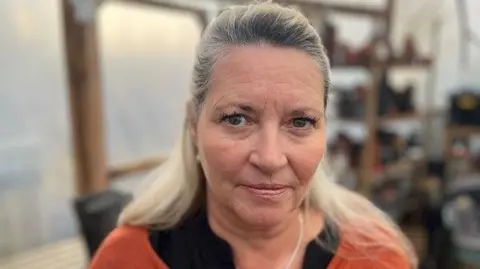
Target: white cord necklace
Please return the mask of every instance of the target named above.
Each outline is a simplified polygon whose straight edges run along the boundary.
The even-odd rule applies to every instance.
[[[285,267],[285,269],[290,269],[294,261],[297,254],[300,249],[303,237],[303,232],[304,228],[303,217],[301,213],[300,212],[298,219],[300,225],[299,234],[299,235],[296,246],[294,250]]]

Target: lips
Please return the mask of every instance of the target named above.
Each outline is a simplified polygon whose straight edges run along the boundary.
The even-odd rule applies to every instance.
[[[287,191],[289,187],[285,185],[273,184],[257,184],[253,185],[246,185],[244,186],[246,190],[256,195],[263,196],[274,196],[279,195]]]

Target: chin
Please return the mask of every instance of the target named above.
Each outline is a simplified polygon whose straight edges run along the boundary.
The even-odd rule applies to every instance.
[[[290,204],[288,207],[286,204],[268,205],[263,205],[253,204],[249,202],[236,201],[232,206],[234,212],[241,220],[247,224],[255,226],[261,226],[265,227],[272,226],[276,225],[284,220],[293,214],[294,207]]]

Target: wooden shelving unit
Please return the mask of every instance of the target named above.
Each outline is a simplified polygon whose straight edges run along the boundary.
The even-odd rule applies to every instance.
[[[380,75],[386,70],[390,68],[390,64],[373,67],[371,70],[374,82],[372,87],[368,93],[366,108],[367,113],[366,114],[365,124],[367,129],[367,134],[363,154],[362,153],[363,162],[359,191],[369,196],[370,190],[370,181],[376,177],[375,170],[375,159],[374,159],[377,140],[375,133],[378,129],[379,126],[390,123],[408,120],[421,120],[432,113],[426,112],[416,112],[401,114],[395,114],[384,116],[379,116],[377,112],[378,106],[378,98],[379,88],[378,84],[380,79]],[[414,63],[397,63],[391,66],[393,67],[422,68],[429,68],[431,61],[427,60],[418,63],[418,65]],[[387,171],[399,166],[404,167],[407,166],[403,160],[396,164],[391,164],[384,168]],[[414,164],[408,161],[408,165],[413,166]]]
[[[421,120],[432,114],[431,112],[416,112],[383,116],[378,116],[378,105],[379,85],[382,74],[387,70],[420,68],[421,69],[428,69],[432,64],[432,60],[427,58],[421,58],[410,61],[400,58],[393,57],[383,62],[376,62],[365,64],[332,64],[332,69],[364,69],[371,74],[372,82],[370,89],[367,92],[365,108],[365,117],[362,119],[355,119],[333,118],[335,120],[364,125],[366,129],[366,138],[362,154],[362,163],[361,167],[358,171],[359,177],[358,191],[369,197],[371,183],[375,178],[378,178],[379,174],[375,167],[376,139],[375,133],[381,125],[400,121],[411,120]],[[390,36],[391,20],[393,13],[394,0],[388,0],[385,10],[381,11],[377,11],[375,18],[384,20],[386,24],[384,36],[387,40]],[[383,168],[383,172],[390,171],[395,167],[403,167],[408,166],[413,167],[414,164],[402,160],[395,164],[388,165]]]
[[[388,66],[388,68],[413,68],[411,67],[420,68],[427,68],[431,65],[432,61],[431,59],[423,58],[422,59],[418,59],[414,61],[407,61],[400,59],[392,59],[384,63],[384,64]],[[372,68],[371,65],[363,64],[353,64],[355,65],[342,63],[343,64],[337,64],[333,63],[332,66],[333,69],[353,69],[364,68],[369,70]]]
[[[379,117],[379,125],[398,122],[415,120],[416,121],[421,120],[426,117],[441,115],[444,112],[440,111],[423,111],[407,113],[403,113],[393,114],[385,116]],[[364,124],[365,120],[364,118],[348,118],[334,117],[330,117],[329,120],[331,120],[349,123],[356,124]]]

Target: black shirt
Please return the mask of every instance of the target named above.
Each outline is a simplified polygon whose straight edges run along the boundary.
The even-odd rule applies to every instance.
[[[216,235],[212,230],[209,225],[205,210],[200,210],[196,215],[186,221],[178,227],[162,231],[151,230],[149,237],[150,244],[160,258],[168,265],[170,269],[234,269],[233,254],[230,245],[224,240]],[[310,242],[307,246],[302,269],[318,269],[327,268],[334,256],[332,251],[338,248],[338,241],[328,240],[329,246],[329,250],[324,248],[314,241]],[[327,241],[327,236],[334,234],[334,238],[338,238],[338,234],[332,225],[327,223],[325,229],[320,233],[319,238],[323,242]]]

